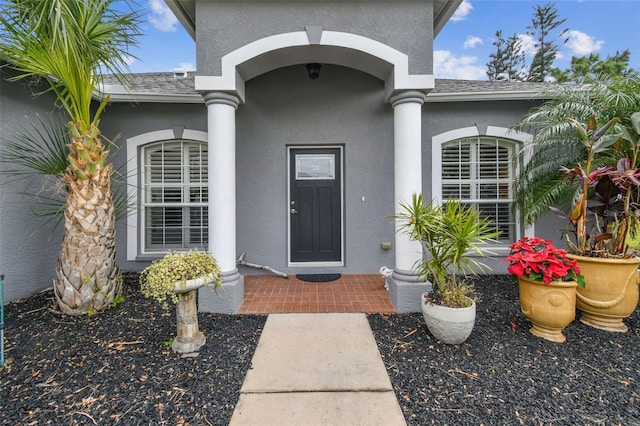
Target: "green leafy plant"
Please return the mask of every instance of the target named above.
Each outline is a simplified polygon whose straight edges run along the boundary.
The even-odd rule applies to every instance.
[[[125,299],[124,295],[120,294],[120,295],[114,297],[114,298],[110,305],[112,308],[117,306],[122,303],[124,303]]]
[[[426,203],[421,194],[413,194],[412,204],[401,203],[402,211],[394,216],[399,225],[399,231],[408,233],[411,239],[421,243],[423,258],[414,266],[424,281],[432,280],[434,290],[428,297],[435,303],[455,307],[464,307],[470,305],[469,296],[474,296],[473,288],[467,282],[466,277],[491,269],[470,255],[484,256],[485,249],[482,245],[496,239],[500,234],[488,218],[483,218],[481,212],[454,200],[449,200],[443,205],[434,202]]]
[[[568,233],[565,233],[568,246],[573,253],[585,256],[627,258],[635,255],[638,250],[628,247],[627,238],[636,230],[640,211],[640,172],[637,166],[640,147],[640,111],[631,115],[627,126],[615,125],[620,120],[616,117],[598,129],[596,117],[591,117],[585,127],[572,120],[578,136],[587,149],[588,154],[585,162],[572,168],[560,168],[564,175],[580,182],[580,191],[574,204],[567,217],[573,228],[575,241],[571,240]],[[614,167],[600,167],[593,170],[590,166],[595,156],[599,153],[610,149],[623,150],[625,144],[631,145],[624,155],[618,159]],[[616,132],[606,134],[611,128]],[[554,209],[558,214],[563,215],[559,210]]]
[[[542,93],[550,99],[539,107],[532,109],[515,128],[519,130],[532,130],[536,132],[531,145],[521,152],[521,161],[530,153],[530,158],[514,186],[514,207],[519,213],[523,225],[530,225],[551,210],[568,220],[571,229],[563,231],[570,253],[593,257],[629,258],[637,254],[637,250],[630,249],[626,239],[636,233],[640,210],[640,75],[635,73],[623,79],[601,76],[585,86],[550,85],[550,90]]]
[[[222,284],[222,277],[220,268],[214,258],[209,253],[202,253],[195,249],[193,251],[177,253],[169,252],[161,259],[154,261],[141,272],[139,280],[144,297],[152,297],[162,304],[164,308],[168,310],[168,301],[177,302],[177,296],[175,291],[176,283],[186,284],[187,280],[207,277],[210,282],[209,287],[220,288]]]

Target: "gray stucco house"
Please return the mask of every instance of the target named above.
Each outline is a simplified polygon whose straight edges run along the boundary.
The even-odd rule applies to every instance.
[[[397,234],[389,217],[417,191],[437,200],[455,197],[482,209],[503,233],[490,262],[498,273],[506,271],[501,261],[510,243],[534,229],[521,230],[511,208],[510,182],[520,170],[512,155],[533,136],[508,130],[532,107],[539,104],[539,84],[434,79],[433,70],[433,40],[462,0],[241,1],[165,0],[197,43],[197,73],[132,74],[128,88],[107,79],[97,99],[109,94],[112,101],[100,124],[107,138],[117,138],[116,166],[126,170],[127,182],[121,184],[136,206],[117,228],[118,261],[123,270],[140,270],[167,251],[199,248],[212,252],[223,269],[225,294],[221,298],[202,291],[199,306],[204,311],[234,312],[243,300],[244,275],[257,272],[236,267],[237,256],[245,251],[249,260],[290,273],[377,273],[382,265],[395,270],[389,280],[391,300],[399,310],[410,310],[423,287],[411,270],[420,250],[405,235]],[[20,179],[0,185],[0,273],[5,274],[7,300],[18,299],[49,286],[54,277],[60,234],[30,236],[42,220],[31,213],[25,192],[39,183]],[[0,126],[4,137],[41,113],[51,111],[53,100],[46,95],[33,99],[30,88],[7,82],[4,74],[1,83]],[[534,231],[539,235],[555,238],[541,224]]]

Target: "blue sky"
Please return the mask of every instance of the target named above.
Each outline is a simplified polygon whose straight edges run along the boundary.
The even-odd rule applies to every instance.
[[[513,0],[465,0],[456,13],[435,40],[434,73],[437,78],[452,78],[478,80],[486,79],[486,64],[489,60],[489,54],[495,51],[494,44],[496,30],[501,30],[505,38],[518,33],[526,46],[531,45],[526,33],[532,17],[535,5],[542,5],[547,1]],[[555,65],[561,68],[568,68],[572,56],[582,56],[598,52],[602,58],[626,49],[631,49],[631,67],[640,70],[640,0],[559,0],[554,2],[560,17],[567,19],[562,28],[568,28],[569,41],[563,46]],[[163,0],[141,0],[139,5],[145,8],[147,21],[141,29],[144,35],[140,47],[132,52],[138,59],[132,61],[130,67],[133,72],[159,72],[170,71],[175,68],[196,69],[195,44],[166,6]],[[528,48],[528,54],[534,53]]]

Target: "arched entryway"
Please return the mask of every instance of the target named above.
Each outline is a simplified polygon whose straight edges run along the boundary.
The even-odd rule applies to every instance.
[[[325,31],[320,27],[308,27],[303,31],[276,35],[255,41],[222,57],[221,76],[196,76],[196,89],[203,94],[208,111],[209,175],[209,221],[210,251],[218,259],[225,277],[223,298],[201,292],[200,309],[233,313],[242,301],[243,279],[236,267],[237,248],[236,243],[237,217],[236,204],[236,109],[246,101],[245,82],[274,70],[296,64],[317,63],[331,64],[355,69],[371,75],[384,82],[384,100],[393,106],[393,189],[396,208],[401,201],[410,200],[413,193],[421,191],[422,179],[421,134],[421,107],[426,95],[433,87],[433,75],[409,75],[407,55],[367,37],[343,32]],[[395,254],[394,281],[414,287],[417,281],[411,270],[420,253],[419,247],[405,235],[396,233],[394,244]],[[393,286],[390,293],[395,305],[401,304],[403,288]]]

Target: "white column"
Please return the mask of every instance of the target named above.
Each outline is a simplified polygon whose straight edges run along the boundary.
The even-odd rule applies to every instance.
[[[406,91],[391,98],[391,103],[394,109],[394,174],[395,212],[401,212],[400,203],[410,203],[413,194],[422,192],[422,183],[421,108],[425,98],[425,94],[418,91]],[[395,269],[397,273],[408,272],[414,267],[415,262],[421,259],[421,247],[417,241],[410,241],[407,234],[396,232],[395,239]]]
[[[233,95],[221,92],[211,92],[204,96],[208,114],[208,201],[209,251],[216,259],[224,275],[237,275],[236,261],[236,135],[235,112],[239,104],[239,99]]]

